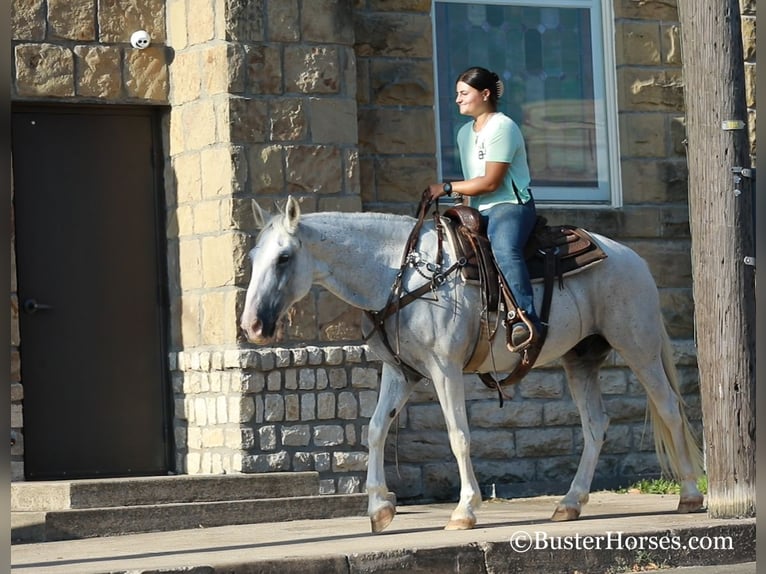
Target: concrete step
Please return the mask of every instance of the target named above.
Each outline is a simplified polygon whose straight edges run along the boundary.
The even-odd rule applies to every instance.
[[[12,543],[54,541],[149,532],[168,531],[305,519],[322,519],[353,516],[362,516],[366,513],[367,497],[364,493],[343,495],[320,495],[221,501],[217,502],[196,502],[107,507],[48,511],[16,511],[11,513]]]
[[[166,504],[190,502],[215,502],[251,499],[311,496],[319,493],[319,478],[316,472],[283,472],[277,473],[214,475],[185,475],[56,481],[11,482],[11,512],[23,511],[27,512]]]
[[[319,495],[319,476],[317,472],[286,472],[278,473],[215,475],[190,475],[61,481],[17,482],[11,484],[11,537],[13,543],[40,542],[148,532],[179,530],[280,521],[358,516],[365,515],[367,498],[364,494],[338,495]]]

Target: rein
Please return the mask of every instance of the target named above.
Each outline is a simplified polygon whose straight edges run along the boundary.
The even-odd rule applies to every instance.
[[[399,270],[396,276],[386,305],[378,311],[364,311],[374,325],[372,331],[363,337],[364,342],[368,340],[378,331],[384,344],[395,360],[409,375],[419,378],[428,378],[402,361],[400,355],[399,324],[399,311],[406,306],[429,293],[433,293],[444,284],[451,274],[467,264],[466,260],[462,258],[442,272],[444,231],[438,207],[426,189],[423,193],[418,209],[417,220],[407,240]],[[419,268],[420,259],[416,250],[420,239],[420,235],[429,207],[434,204],[433,216],[437,237],[436,264],[426,266],[433,273],[429,279]],[[413,291],[404,292],[403,279],[405,271],[411,266],[428,281]],[[392,347],[384,327],[385,321],[392,316],[396,316],[396,348]]]

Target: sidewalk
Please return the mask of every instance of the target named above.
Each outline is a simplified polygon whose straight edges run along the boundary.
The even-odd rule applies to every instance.
[[[520,574],[559,573],[601,574],[628,571],[635,566],[648,568],[702,565],[723,565],[755,561],[755,519],[731,520],[711,519],[704,513],[676,515],[677,496],[603,493],[594,493],[580,520],[563,524],[548,521],[558,497],[541,497],[487,502],[477,511],[478,527],[470,531],[443,531],[454,504],[402,506],[390,527],[382,534],[370,535],[368,518],[357,517],[256,524],[11,546],[12,572],[20,574],[166,574],[173,573],[200,574],[284,574],[400,572],[482,574],[507,572]],[[727,571],[750,573],[749,565]]]

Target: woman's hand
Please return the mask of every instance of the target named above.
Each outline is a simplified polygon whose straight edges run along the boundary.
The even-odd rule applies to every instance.
[[[442,183],[434,183],[429,185],[428,189],[428,193],[429,193],[432,200],[437,200],[440,196],[446,195],[444,191]]]

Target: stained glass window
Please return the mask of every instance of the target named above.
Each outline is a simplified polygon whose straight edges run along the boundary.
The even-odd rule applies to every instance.
[[[438,136],[441,153],[440,161],[443,180],[462,178],[455,142],[457,129],[470,118],[460,115],[455,104],[455,81],[460,72],[472,66],[481,66],[497,72],[506,87],[498,109],[518,122],[525,137],[534,194],[537,202],[572,203],[613,203],[616,174],[610,168],[617,160],[616,145],[608,143],[616,138],[616,112],[608,113],[609,100],[607,96],[600,0],[552,0],[491,2],[442,0],[434,2],[434,29],[437,90]]]

